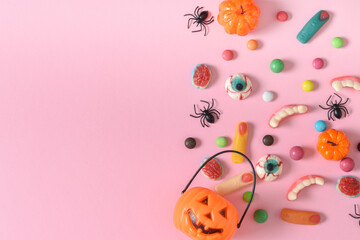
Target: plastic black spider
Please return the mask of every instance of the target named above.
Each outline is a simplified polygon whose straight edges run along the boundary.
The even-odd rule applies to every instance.
[[[349,214],[350,216],[356,219],[360,219],[360,215],[358,212],[357,214],[356,205],[355,203],[354,205],[355,211],[355,215],[357,216],[355,216],[351,214]],[[359,221],[359,227],[360,225],[360,220]]]
[[[212,101],[211,106],[209,102],[202,100],[200,100],[200,101],[208,104],[207,109],[205,106],[203,110],[201,109],[200,108],[201,113],[197,113],[196,110],[195,103],[194,106],[194,111],[196,115],[196,116],[190,114],[190,116],[196,118],[200,118],[200,122],[203,127],[208,127],[210,126],[206,123],[214,123],[215,121],[214,114],[219,120],[219,117],[220,113],[215,109],[213,109],[214,103],[214,99],[212,99]]]
[[[197,6],[195,10],[194,9],[194,14],[186,14],[183,16],[191,16],[188,21],[188,30],[190,27],[191,20],[194,20],[193,24],[197,23],[196,27],[198,27],[200,24],[200,29],[192,32],[199,32],[203,30],[204,27],[205,31],[204,35],[205,37],[207,32],[206,30],[206,26],[204,25],[208,25],[214,21],[213,16],[208,20],[204,20],[208,18],[208,11],[199,11],[204,8],[202,7]]]
[[[338,119],[340,119],[342,116],[342,111],[345,113],[344,117],[346,117],[346,114],[350,114],[349,113],[347,109],[344,105],[348,102],[349,98],[348,97],[344,103],[342,103],[342,99],[338,94],[334,93],[340,100],[338,104],[337,100],[336,99],[334,104],[332,100],[331,103],[331,105],[329,105],[329,100],[331,99],[332,95],[330,96],[326,102],[326,105],[329,106],[328,108],[322,107],[320,104],[319,107],[325,110],[328,110],[328,120],[332,120],[334,121],[336,120],[332,117],[334,116]]]

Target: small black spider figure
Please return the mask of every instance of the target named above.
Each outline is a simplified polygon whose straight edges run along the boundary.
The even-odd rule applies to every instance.
[[[358,212],[357,214],[356,205],[355,203],[354,205],[355,211],[355,215],[357,216],[355,216],[351,214],[349,214],[352,218],[359,219],[360,219],[360,215]],[[360,225],[360,220],[359,221],[359,227]]]
[[[200,122],[203,127],[208,127],[210,126],[206,123],[214,123],[215,121],[214,114],[219,120],[219,117],[220,113],[215,109],[213,109],[214,103],[214,99],[212,99],[212,101],[211,106],[209,102],[201,100],[200,101],[208,104],[207,109],[205,106],[203,110],[201,109],[200,108],[201,113],[197,113],[196,110],[195,103],[194,106],[194,111],[196,115],[196,116],[190,114],[190,116],[196,118],[200,118]]]
[[[214,21],[213,16],[208,20],[204,20],[208,18],[208,11],[199,11],[204,7],[200,7],[198,5],[194,11],[194,14],[186,14],[183,16],[191,16],[188,21],[188,30],[190,27],[191,20],[194,20],[193,24],[197,23],[196,27],[198,27],[200,24],[200,28],[199,30],[191,31],[194,32],[199,32],[203,30],[204,27],[205,31],[204,35],[205,37],[207,32],[206,30],[206,26],[204,25],[208,25]]]
[[[342,111],[345,113],[344,117],[346,117],[346,114],[350,114],[349,113],[347,109],[344,105],[348,102],[349,98],[348,97],[344,103],[342,103],[342,99],[338,94],[334,93],[340,100],[338,104],[337,100],[336,99],[334,104],[332,100],[330,106],[329,101],[331,99],[332,95],[330,96],[326,102],[326,105],[329,106],[328,108],[322,107],[320,104],[319,107],[325,110],[328,110],[328,120],[332,120],[335,121],[334,117],[338,119],[341,119],[342,115]]]

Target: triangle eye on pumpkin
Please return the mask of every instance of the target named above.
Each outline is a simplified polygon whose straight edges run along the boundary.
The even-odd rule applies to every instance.
[[[206,213],[205,217],[209,218],[211,221],[212,219],[211,213],[207,214]]]
[[[221,215],[225,218],[227,218],[227,208],[225,208],[219,211],[220,215]]]
[[[200,203],[205,204],[203,205],[208,205],[208,196],[205,197],[205,198],[200,201]]]

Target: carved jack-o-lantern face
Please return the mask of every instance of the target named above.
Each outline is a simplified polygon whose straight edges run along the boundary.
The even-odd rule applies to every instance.
[[[200,240],[227,240],[231,238],[236,231],[239,218],[236,208],[231,203],[221,196],[214,192],[208,189],[200,187],[196,187],[186,191],[182,196],[181,196],[176,205],[174,215],[174,223],[176,227],[193,239]]]

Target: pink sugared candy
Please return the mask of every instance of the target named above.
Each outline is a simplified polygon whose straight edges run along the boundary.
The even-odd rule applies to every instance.
[[[202,169],[201,171],[203,174],[205,176],[210,179],[214,180],[218,180],[219,179],[223,176],[224,172],[224,169],[220,162],[216,159],[214,158],[208,162]],[[202,161],[201,165],[207,160],[209,159],[207,158],[206,158]]]
[[[223,59],[227,61],[228,61],[232,60],[234,56],[233,51],[229,50],[224,50],[222,54]]]
[[[304,155],[304,151],[302,147],[298,146],[295,146],[291,148],[289,154],[290,154],[290,158],[294,160],[298,160],[302,159]]]
[[[353,170],[355,163],[354,165],[354,160],[350,158],[347,157],[343,159],[340,162],[340,166],[341,170],[343,170],[345,172],[349,172]]]
[[[313,67],[316,69],[321,69],[324,65],[324,61],[320,58],[315,58],[312,63]]]
[[[283,22],[287,20],[288,18],[288,14],[284,11],[279,11],[277,14],[277,20]]]

